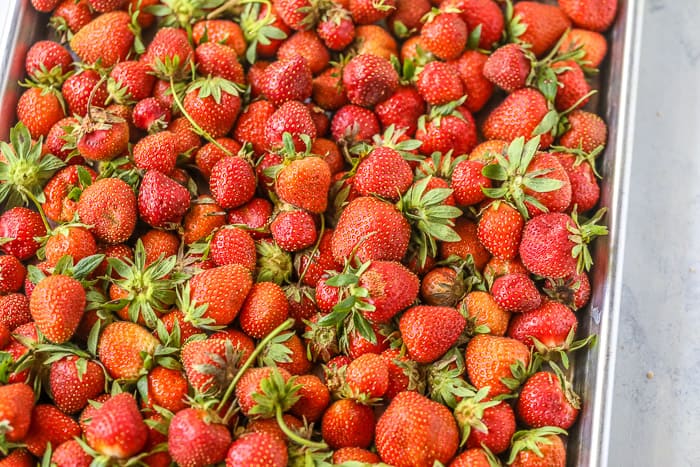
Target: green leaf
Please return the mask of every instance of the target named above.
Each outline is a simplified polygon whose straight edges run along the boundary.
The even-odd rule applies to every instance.
[[[545,134],[552,131],[556,126],[559,119],[559,113],[555,110],[550,110],[543,118],[533,132],[533,136]]]
[[[528,188],[536,192],[540,192],[541,193],[554,191],[559,189],[565,184],[560,180],[553,179],[547,178],[537,178],[523,177],[523,184]]]
[[[357,284],[359,280],[357,274],[347,273],[336,275],[326,280],[326,284],[333,287],[343,287]]]
[[[492,180],[503,181],[507,180],[508,175],[504,167],[498,164],[488,164],[483,167],[482,171],[482,175]]]

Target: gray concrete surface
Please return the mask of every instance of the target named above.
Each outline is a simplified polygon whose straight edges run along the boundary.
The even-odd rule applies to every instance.
[[[700,133],[700,70],[700,0],[646,0],[643,35],[626,249],[623,280],[624,288],[618,348],[609,463],[610,467],[625,466],[700,466],[700,340],[697,333],[700,321],[700,150],[695,141]]]

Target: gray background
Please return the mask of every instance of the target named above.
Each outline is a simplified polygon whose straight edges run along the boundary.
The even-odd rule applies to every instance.
[[[697,143],[700,132],[700,0],[646,0],[637,105],[636,127],[632,167],[622,301],[609,460],[609,466],[700,466],[700,340],[697,335],[700,318],[700,211],[700,150]]]

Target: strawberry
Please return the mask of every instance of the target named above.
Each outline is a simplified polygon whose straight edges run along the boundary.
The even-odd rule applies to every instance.
[[[302,103],[298,101],[287,101],[280,106],[268,119],[266,123],[264,132],[266,141],[268,148],[275,149],[280,149],[283,145],[283,134],[288,133],[291,135],[294,145],[295,150],[300,151],[304,149],[305,145],[300,135],[306,135],[312,140],[316,139],[317,134],[315,125],[311,117],[309,109]]]
[[[83,62],[93,64],[100,60],[101,66],[110,67],[127,58],[135,42],[135,35],[132,30],[131,19],[128,13],[124,11],[112,11],[98,16],[76,32],[70,41],[70,47]]]
[[[392,125],[398,130],[405,129],[405,134],[410,136],[414,134],[417,128],[417,123],[420,116],[426,112],[425,102],[418,91],[414,88],[410,86],[400,86],[389,98],[376,105],[374,109],[383,127],[387,128]]]
[[[14,256],[10,255],[0,256],[0,295],[5,295],[9,293],[18,292],[23,286],[27,271],[23,264]]]
[[[230,224],[240,224],[250,229],[248,232],[253,239],[257,240],[263,238],[269,237],[269,233],[255,230],[261,230],[269,225],[273,210],[272,204],[265,199],[256,197],[252,199],[244,205],[238,208],[230,210],[225,220]]]
[[[103,108],[107,105],[109,96],[107,84],[101,81],[100,75],[94,70],[87,69],[67,78],[62,87],[62,94],[65,101],[68,105],[68,110],[71,115],[84,117],[88,111],[88,104],[98,107]]]
[[[557,73],[558,88],[556,94],[555,103],[556,109],[562,112],[577,107],[584,107],[589,100],[588,96],[591,90],[590,86],[586,80],[584,73],[580,65],[572,60],[565,60],[563,61],[558,61],[552,65],[552,69]]]
[[[341,51],[351,44],[355,37],[355,27],[349,11],[341,7],[332,8],[325,12],[316,27],[316,31],[318,35],[322,40],[326,47],[334,51]]]
[[[30,308],[33,319],[36,323],[37,327],[47,339],[55,343],[63,343],[70,339],[74,333],[82,317],[86,303],[86,295],[82,285],[74,278],[62,275],[53,275],[45,278],[39,282],[33,291],[30,302]]]
[[[487,79],[507,92],[511,93],[524,87],[531,70],[531,63],[520,44],[507,44],[493,51],[484,65],[483,71],[484,75]]]
[[[176,78],[189,73],[194,56],[194,51],[188,39],[186,30],[169,27],[165,27],[158,30],[140,60],[149,65],[158,76],[167,80],[170,76]]]
[[[380,462],[380,458],[374,453],[365,449],[353,447],[344,447],[334,451],[332,459],[333,464],[342,464],[346,462],[353,461],[364,463],[375,464]]]
[[[491,292],[495,300],[500,306],[506,310],[516,312],[527,312],[539,307],[541,300],[541,296],[534,283],[526,274],[509,274],[498,277],[492,284]]]
[[[310,150],[311,153],[317,155],[326,161],[333,175],[342,171],[344,167],[344,160],[339,147],[335,142],[330,139],[324,138],[317,138],[312,144]]]
[[[349,447],[368,448],[372,442],[375,432],[375,417],[374,412],[370,406],[364,405],[350,399],[341,399],[332,403],[324,413],[321,424],[321,431],[323,438],[328,445],[334,449]]]
[[[275,191],[281,200],[292,205],[313,213],[323,213],[327,207],[328,193],[331,182],[331,173],[327,162],[319,157],[307,156],[300,159],[296,159],[284,164],[277,176],[275,183]]]
[[[144,359],[153,355],[160,342],[147,329],[135,323],[123,321],[115,321],[104,328],[99,338],[97,348],[97,356],[111,377],[117,379],[134,380],[138,378],[143,367]]]
[[[254,338],[261,339],[283,323],[288,317],[288,305],[286,296],[280,286],[271,282],[259,282],[254,284],[241,308],[239,316],[239,321],[241,328],[245,333]]]
[[[527,380],[521,389],[517,404],[518,418],[530,427],[535,428],[550,426],[566,429],[570,428],[577,419],[580,408],[580,399],[574,392],[570,384],[561,373],[557,374],[542,371],[534,374]]]
[[[37,11],[46,13],[51,12],[58,4],[59,0],[32,0],[31,4]]]
[[[345,380],[349,390],[353,397],[360,401],[380,398],[387,392],[389,385],[389,376],[388,365],[380,355],[372,353],[365,353],[350,363],[347,368],[345,374]]]
[[[382,197],[390,201],[397,201],[406,192],[413,182],[413,174],[410,166],[399,152],[393,148],[380,146],[374,149],[361,161],[357,167],[353,183],[355,188],[360,196],[368,196],[373,195]]]
[[[497,336],[504,336],[507,330],[511,315],[511,313],[500,307],[491,294],[481,291],[476,290],[469,293],[459,304],[458,309],[467,311],[468,327],[472,334],[485,328],[479,329],[479,327],[484,326],[488,329],[488,333]]]
[[[49,375],[49,384],[54,403],[64,413],[71,414],[82,410],[87,404],[89,400],[94,399],[105,390],[105,376],[102,368],[96,361],[81,359],[75,356],[66,356],[51,364]]]
[[[0,322],[4,325],[11,331],[22,325],[29,323],[31,320],[31,313],[29,307],[29,301],[26,295],[18,293],[11,293],[4,296],[0,296],[0,308],[3,312],[0,316]]]
[[[185,465],[195,467],[202,467],[224,461],[228,449],[231,444],[231,435],[227,427],[213,419],[208,411],[191,408],[186,408],[176,413],[170,422],[168,433],[168,449],[173,461],[179,465]]]
[[[481,188],[491,188],[492,184],[491,180],[482,174],[484,166],[482,162],[474,160],[461,160],[454,168],[451,177],[451,181],[450,185],[453,190],[453,195],[457,204],[463,206],[470,206],[479,203],[484,200],[486,196]]]
[[[187,189],[165,175],[155,170],[149,170],[144,176],[139,188],[138,201],[138,208],[141,219],[154,227],[164,227],[170,223],[179,223],[189,207],[190,203],[190,195]]]
[[[87,0],[96,12],[101,13],[113,11],[121,7],[125,2],[125,0]]]
[[[509,37],[522,43],[530,44],[532,53],[539,57],[543,55],[552,48],[572,23],[558,6],[548,5],[533,1],[519,1],[507,13],[508,26],[507,26]]]
[[[346,144],[350,146],[356,143],[371,141],[373,136],[380,132],[379,122],[376,115],[371,110],[350,104],[344,106],[337,110],[332,119],[331,124],[331,133],[334,140],[340,144]]]
[[[564,279],[546,279],[543,288],[544,292],[552,299],[562,303],[573,309],[575,311],[585,306],[589,301],[591,294],[591,285],[588,276],[584,271]]]
[[[262,91],[266,97],[276,105],[280,105],[289,100],[303,101],[310,97],[312,93],[312,83],[313,77],[311,71],[305,58],[297,55],[285,60],[279,60],[266,67],[263,73],[262,80]]]
[[[465,294],[465,289],[462,275],[458,275],[456,268],[439,266],[429,270],[423,277],[421,283],[421,297],[425,303],[429,305],[440,306],[454,307],[457,303]]]
[[[362,25],[369,25],[385,18],[395,9],[396,1],[394,0],[382,0],[378,2],[374,2],[369,0],[349,0],[348,8],[351,13],[355,23]]]
[[[347,104],[348,104],[347,96],[341,82],[342,77],[342,73],[338,67],[332,66],[313,78],[312,87],[312,101],[317,105],[326,110],[335,110]]]
[[[451,104],[446,104],[443,116],[439,111],[434,117],[423,123],[419,120],[418,130],[416,131],[415,138],[424,142],[419,149],[422,154],[429,155],[436,151],[445,154],[451,149],[456,156],[469,153],[477,144],[477,134],[476,125],[470,112],[464,107],[458,107],[450,112]]]
[[[605,146],[607,138],[607,126],[603,120],[597,115],[592,113],[580,110],[575,110],[566,116],[567,128],[560,138],[559,143],[562,146],[573,149],[580,149],[586,153],[590,153],[596,150],[600,146]]]
[[[293,393],[290,383],[291,374],[287,371],[283,369],[267,366],[247,369],[240,379],[235,389],[235,394],[241,409],[241,412],[247,416],[257,414],[264,418],[272,418],[264,412],[268,409],[261,405],[261,399],[267,397],[266,391],[263,387],[272,384],[280,386],[271,390],[281,392],[276,395],[278,400],[268,403],[274,411],[278,403],[285,407],[290,408],[296,398]]]
[[[206,43],[205,38],[210,42],[224,45],[233,48],[239,57],[244,57],[246,49],[246,41],[241,27],[233,21],[225,19],[215,19],[211,20],[202,20],[195,23],[192,28],[192,37],[196,45]]]
[[[175,167],[177,156],[175,138],[175,134],[168,131],[163,131],[158,133],[146,136],[140,140],[133,148],[133,156],[135,165],[139,168],[147,171],[152,170],[160,172],[167,175],[172,172]]]
[[[85,432],[86,441],[88,445],[103,455],[119,459],[126,459],[140,452],[146,443],[148,435],[148,429],[139,411],[136,401],[133,396],[127,393],[121,393],[111,397],[99,408],[95,412]]]
[[[48,40],[44,40],[34,43],[27,52],[25,60],[25,69],[28,76],[35,81],[39,83],[52,84],[56,83],[60,84],[61,76],[71,71],[72,59],[68,51],[60,44],[56,42]]]
[[[76,148],[83,157],[97,161],[108,161],[127,152],[129,140],[129,126],[125,120],[112,112],[94,107],[90,107],[88,113],[80,122],[79,126],[74,129],[70,136],[77,141]]]
[[[201,141],[199,137],[195,132],[192,125],[186,117],[178,117],[169,124],[167,129],[177,135],[178,153],[188,155],[196,151],[201,145]]]
[[[210,182],[211,191],[215,201],[224,209],[230,209],[239,207],[245,204],[253,198],[256,184],[255,175],[250,164],[245,158],[234,156],[232,157],[224,157],[217,162],[211,169]]]
[[[234,83],[245,84],[245,73],[242,66],[239,62],[237,53],[233,48],[213,42],[207,42],[199,45],[195,50],[195,63],[199,73],[203,76],[207,76],[220,77]]]
[[[194,276],[190,281],[192,303],[199,305],[207,305],[203,317],[210,320],[216,325],[227,325],[235,319],[243,305],[245,299],[252,287],[252,278],[249,270],[237,264],[230,264],[204,271]]]
[[[583,29],[572,28],[564,38],[560,49],[560,53],[566,53],[574,50],[578,47],[582,47],[583,55],[581,58],[582,63],[591,68],[598,68],[606,56],[608,49],[607,39],[601,34],[597,32]]]
[[[262,432],[252,432],[244,435],[231,444],[226,456],[226,467],[232,467],[242,465],[251,465],[265,461],[266,466],[273,467],[286,467],[288,462],[287,444],[274,435]]]
[[[60,37],[63,43],[72,38],[73,34],[81,29],[93,19],[93,14],[87,0],[61,0],[55,8],[48,24],[53,28]],[[37,1],[47,1],[53,4],[55,0],[34,0]]]
[[[422,44],[426,47],[428,52],[443,60],[453,60],[459,57],[462,53],[467,43],[468,35],[467,26],[458,13],[442,11],[435,14],[428,14],[427,19],[420,32],[421,40]]]
[[[484,75],[483,70],[487,61],[489,56],[474,50],[466,50],[457,60],[450,62],[455,67],[462,81],[465,93],[468,97],[463,106],[473,113],[477,112],[483,108],[485,104],[489,101],[493,93],[494,86]]]
[[[430,465],[437,461],[446,464],[454,457],[460,441],[456,422],[447,408],[415,392],[407,391],[398,394],[378,420],[376,430],[376,447],[382,461],[395,466]]]
[[[455,343],[466,325],[466,319],[454,308],[422,305],[409,308],[401,317],[399,321],[399,328],[403,342],[407,349],[410,358],[420,363],[430,363],[442,356]]]
[[[47,136],[53,125],[65,117],[64,106],[60,98],[60,94],[52,88],[29,87],[20,97],[17,103],[17,119],[26,126],[30,133],[32,138],[36,139]]]
[[[34,405],[34,393],[31,387],[24,383],[14,383],[0,386],[0,418],[3,422],[0,432],[5,440],[11,442],[15,442],[23,440],[27,434],[30,427],[32,409]]]
[[[442,105],[459,99],[464,95],[464,91],[461,79],[455,67],[449,63],[434,61],[427,64],[417,76],[416,87],[423,98],[427,103],[436,106]]]
[[[276,244],[280,246],[283,250],[291,252],[302,250],[315,244],[318,237],[314,219],[308,212],[300,210],[293,210],[289,211],[281,211],[270,224],[270,231]]]
[[[330,55],[324,44],[315,31],[298,31],[286,40],[282,42],[277,52],[278,59],[283,60],[290,59],[296,56],[301,56],[306,60],[310,69],[313,74],[317,74],[327,67],[330,61]]]
[[[15,207],[4,212],[0,217],[0,237],[3,241],[0,247],[4,253],[15,256],[18,260],[25,260],[31,258],[39,248],[39,244],[35,239],[46,235],[46,228],[41,219],[40,214],[23,207]]]
[[[596,206],[600,197],[600,189],[593,166],[595,163],[593,159],[601,150],[596,151],[592,154],[587,154],[581,155],[576,149],[571,152],[558,152],[553,154],[559,161],[566,172],[571,184],[572,197],[567,211],[571,211],[575,208],[582,212],[586,212]]]
[[[77,204],[77,213],[84,224],[91,225],[91,231],[97,239],[110,244],[122,243],[130,237],[135,227],[137,216],[137,201],[134,193],[130,186],[120,179],[112,178],[105,178],[97,181],[88,187],[84,189]]]
[[[478,389],[489,387],[487,395],[492,396],[509,393],[512,379],[517,376],[513,373],[519,365],[527,367],[530,361],[530,353],[526,345],[515,339],[484,334],[479,334],[470,340],[466,348],[465,359],[468,376],[472,384]]]
[[[238,90],[234,84],[220,77],[211,77],[194,81],[188,88],[183,103],[184,110],[191,120],[212,138],[217,138],[225,135],[232,129],[241,107],[241,100]]]
[[[295,383],[301,386],[298,391],[299,399],[290,409],[291,413],[312,422],[319,421],[331,401],[329,391],[325,384],[316,376],[312,374],[306,374],[297,377]]]
[[[136,103],[132,111],[132,120],[135,127],[146,131],[149,133],[156,133],[167,128],[171,120],[172,116],[171,111],[165,107],[154,97],[149,97]],[[181,143],[176,142],[175,145],[176,150],[180,148]]]
[[[148,405],[152,406],[155,405],[162,407],[174,413],[187,407],[186,400],[188,392],[188,383],[183,371],[158,366],[149,372],[147,379],[148,385]]]
[[[47,446],[57,446],[75,437],[80,436],[81,430],[77,422],[62,412],[54,406],[49,404],[39,404],[34,407],[31,413],[31,424],[26,436],[23,441],[29,452],[38,457],[42,457],[47,449]]]
[[[77,210],[77,201],[72,197],[68,195],[72,192],[79,192],[83,187],[80,178],[80,174],[83,173],[83,182],[91,184],[95,180],[96,174],[92,169],[86,166],[76,166],[72,165],[62,169],[54,175],[44,187],[44,192],[45,202],[41,205],[48,219],[55,222],[68,222],[72,220]]]
[[[549,111],[545,97],[538,90],[531,88],[523,88],[512,93],[489,114],[482,126],[482,132],[487,139],[498,139],[510,142],[519,137],[530,139],[534,134],[538,127]],[[542,149],[548,147],[552,141],[551,135],[545,132],[541,134],[540,144]]]
[[[511,406],[504,402],[494,401],[486,401],[486,391],[482,390],[472,396],[463,398],[457,405],[454,412],[455,417],[462,433],[462,438],[468,448],[484,447],[494,454],[499,454],[507,450],[510,445],[510,440],[516,429],[515,415]]]
[[[555,427],[544,427],[536,429],[516,432],[512,440],[512,446],[508,463],[511,467],[564,467],[566,464],[566,450],[564,444],[558,435],[567,433],[563,430]]]
[[[388,60],[374,55],[362,54],[354,57],[344,66],[342,73],[342,83],[349,101],[353,104],[365,107],[372,107],[390,96],[399,86],[399,76]]]
[[[255,154],[260,155],[268,147],[265,138],[265,125],[270,116],[274,113],[275,107],[271,102],[263,100],[251,102],[238,119],[233,133],[234,137],[239,143],[248,142],[252,144]]]
[[[203,340],[192,340],[183,346],[181,355],[182,363],[186,373],[189,384],[196,390],[202,393],[209,392],[217,393],[225,390],[230,383],[233,376],[231,368],[239,367],[252,353],[254,346],[253,342],[240,332],[240,337],[229,339],[223,337],[219,338],[214,337]]]
[[[85,451],[81,445],[76,440],[72,439],[64,442],[55,448],[51,456],[51,463],[56,465],[58,467],[89,467],[94,458]]]
[[[238,264],[252,271],[255,269],[256,259],[256,253],[255,244],[252,238],[245,230],[234,227],[227,227],[218,230],[211,239],[210,246],[210,254],[216,265],[221,266],[228,264]]]
[[[512,259],[517,255],[522,233],[524,222],[521,214],[515,209],[506,203],[496,201],[490,204],[483,212],[479,221],[477,233],[479,240],[489,252],[495,256],[504,259]]]
[[[441,9],[455,8],[460,11],[460,15],[466,24],[469,31],[474,31],[480,26],[480,31],[478,47],[482,49],[490,50],[501,40],[504,30],[504,21],[503,14],[498,4],[493,0],[447,0],[441,4]]]
[[[546,300],[539,307],[530,311],[515,315],[510,322],[507,335],[522,342],[526,345],[532,347],[536,345],[538,349],[544,346],[544,350],[548,349],[555,350],[567,346],[567,339],[570,333],[575,333],[577,326],[577,320],[570,308],[558,302]]]
[[[597,32],[602,32],[608,29],[615,19],[618,4],[617,0],[560,0],[559,5],[562,10],[572,21],[578,27]]]
[[[392,55],[398,56],[398,50],[397,43],[393,36],[384,28],[378,25],[371,24],[356,26],[356,38],[354,43],[357,47],[358,54],[368,53],[380,56],[386,59],[390,59]]]
[[[485,451],[481,448],[465,449],[462,453],[455,457],[449,467],[491,467],[494,465],[498,465],[497,461]]]
[[[42,148],[54,155],[63,161],[67,161],[71,165],[79,165],[84,163],[84,159],[78,154],[74,154],[69,158],[74,151],[67,144],[67,139],[71,139],[70,133],[73,128],[77,127],[79,123],[77,119],[73,117],[67,117],[60,120],[53,125],[46,136],[46,140]]]
[[[236,155],[246,159],[247,154],[241,151],[242,145],[238,142],[230,138],[225,137],[221,137],[205,144],[197,149],[194,158],[198,169],[205,178],[210,179],[212,169],[219,161],[227,156]],[[244,186],[250,185],[250,181],[246,181],[247,171],[241,166],[240,171],[244,178]],[[240,163],[234,163],[228,162],[228,164],[233,164],[235,168],[236,164],[240,165]],[[209,180],[210,185],[213,183]],[[223,167],[227,167],[224,163]]]
[[[337,262],[342,262],[352,254],[360,261],[377,260],[400,261],[406,253],[410,237],[410,227],[407,221],[395,207],[390,204],[372,197],[359,197],[350,202],[345,208],[342,213],[333,234],[332,243],[333,255]]]
[[[273,3],[274,9],[276,13],[288,27],[294,30],[302,30],[310,28],[314,20],[313,16],[308,13],[312,3],[308,0],[275,0]]]

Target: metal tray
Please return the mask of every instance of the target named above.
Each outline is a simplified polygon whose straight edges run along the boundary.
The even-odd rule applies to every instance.
[[[576,390],[585,402],[579,420],[570,431],[568,442],[568,465],[573,466],[607,466],[618,325],[620,310],[622,263],[624,256],[625,222],[626,217],[632,145],[639,49],[641,41],[641,18],[644,0],[619,0],[619,10],[615,25],[608,33],[610,48],[606,64],[599,77],[598,111],[609,125],[609,140],[598,170],[604,175],[601,193],[601,205],[608,208],[607,222],[611,234],[597,240],[594,249],[595,266],[591,278],[593,293],[590,306],[578,312],[580,335],[597,334],[599,343],[589,351],[578,351],[572,362]],[[30,44],[48,35],[47,16],[37,13],[31,6],[29,0],[0,0],[0,70],[8,70],[0,76],[0,139],[7,140],[10,127],[16,122],[15,108],[21,89],[16,83],[24,77],[24,56]]]

